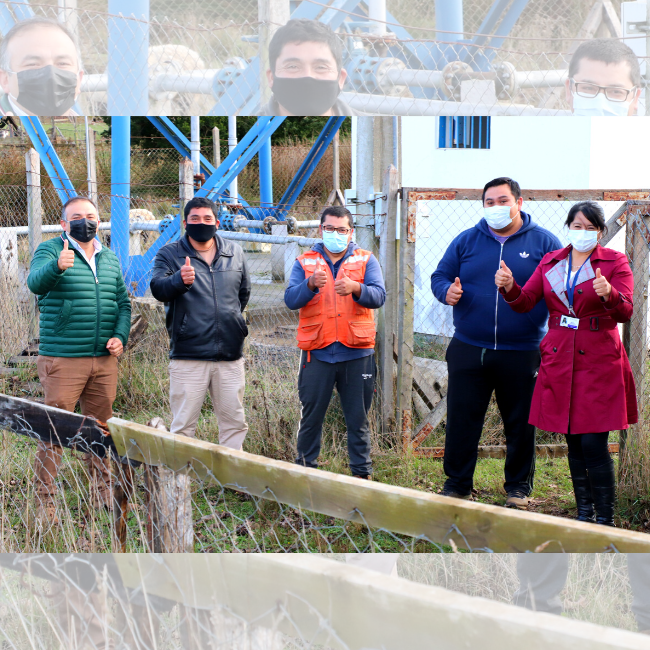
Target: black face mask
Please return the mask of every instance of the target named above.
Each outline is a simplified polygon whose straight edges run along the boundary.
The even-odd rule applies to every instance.
[[[341,91],[338,80],[324,80],[311,77],[287,78],[274,76],[272,91],[275,98],[281,106],[291,113],[298,116],[318,116],[323,114],[333,107]]]
[[[194,224],[186,224],[186,231],[189,237],[198,242],[207,242],[215,236],[216,232],[216,224],[209,224],[198,223]]]
[[[26,70],[17,73],[19,94],[16,100],[19,104],[32,113],[39,116],[61,116],[74,105],[78,77],[76,73],[60,69],[50,65],[42,68]]]
[[[81,219],[69,221],[70,227],[69,235],[78,242],[87,243],[95,237],[97,232],[97,222],[83,218]]]

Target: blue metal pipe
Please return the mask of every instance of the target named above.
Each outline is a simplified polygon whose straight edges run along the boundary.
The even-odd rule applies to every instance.
[[[131,130],[130,117],[120,116],[113,116],[111,124],[112,130],[111,157],[111,247],[119,259],[123,274],[129,268],[129,220],[130,198],[130,142]]]
[[[267,208],[273,206],[273,189],[272,166],[272,157],[271,138],[269,137],[263,144],[259,151],[259,169],[260,191],[260,206]]]
[[[46,133],[38,117],[21,117],[20,119],[23,127],[30,138],[35,149],[38,153],[60,199],[64,203],[70,198],[77,195],[77,193]]]
[[[463,39],[463,33],[456,34],[444,33],[445,32],[463,32],[463,0],[435,0],[435,6],[436,28],[442,32],[436,32],[436,39],[444,41],[459,41]]]
[[[346,118],[344,117],[330,117],[304,161],[285,192],[279,202],[276,217],[279,220],[283,220],[300,194],[312,172],[320,161],[325,151],[333,139],[336,133],[340,128]]]
[[[12,5],[15,17],[17,21],[21,21],[26,20],[33,17],[34,13],[28,1],[29,0],[13,0],[10,4]]]
[[[109,14],[108,27],[109,31],[108,46],[108,103],[107,107],[109,115],[148,115],[148,61],[149,39],[149,0],[109,0]]]
[[[280,125],[284,121],[285,117],[263,117],[258,120],[254,126],[240,142],[238,147],[230,154],[210,179],[196,192],[196,196],[209,196],[216,193],[221,193],[241,171],[259,151],[263,144]],[[242,155],[238,150],[242,143],[255,139],[246,149]],[[226,172],[220,177],[221,171],[226,165],[228,163]],[[248,138],[253,131],[257,132],[254,138]],[[232,158],[232,162],[228,161]]]

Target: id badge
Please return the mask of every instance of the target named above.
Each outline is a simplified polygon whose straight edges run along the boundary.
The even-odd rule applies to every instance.
[[[564,315],[561,319],[560,325],[567,328],[577,330],[579,326],[579,319],[571,317]]]

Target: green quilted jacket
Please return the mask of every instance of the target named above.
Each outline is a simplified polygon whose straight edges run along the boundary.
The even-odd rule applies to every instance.
[[[130,329],[131,305],[118,260],[114,253],[105,247],[96,255],[97,281],[89,264],[80,253],[69,246],[76,254],[74,266],[62,272],[58,268],[58,258],[63,246],[63,238],[57,237],[40,244],[32,260],[27,281],[30,291],[38,296],[40,315],[40,335],[39,354],[46,356],[63,357],[92,357],[109,355],[106,345],[109,338],[117,337],[126,345]]]

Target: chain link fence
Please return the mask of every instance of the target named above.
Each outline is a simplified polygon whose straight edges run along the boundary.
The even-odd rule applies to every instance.
[[[431,291],[431,277],[449,246],[459,234],[475,225],[483,217],[479,190],[416,190],[412,196],[425,197],[411,204],[409,234],[414,236],[413,266],[407,279],[405,291],[409,297],[413,291],[413,397],[412,447],[426,454],[442,452],[445,440],[447,375],[445,357],[446,349],[454,334],[453,308],[438,301]],[[646,447],[648,433],[646,424],[650,402],[646,377],[648,358],[648,311],[646,291],[648,284],[648,245],[650,234],[646,224],[648,208],[647,192],[587,192],[571,191],[570,198],[558,192],[559,201],[535,199],[554,192],[525,192],[523,211],[529,213],[533,221],[558,237],[562,245],[567,245],[565,220],[571,206],[581,200],[598,200],[609,223],[605,246],[626,254],[635,278],[634,317],[628,324],[619,324],[619,332],[632,366],[636,384],[640,424],[631,426],[628,432],[611,431],[610,436],[610,451],[621,451],[619,458],[620,491],[635,499],[645,494],[650,481],[648,476]],[[480,445],[485,455],[498,454],[505,444],[502,419],[493,395],[486,416]],[[564,448],[564,435],[537,430],[537,443],[551,456]],[[409,310],[398,311],[398,322]],[[638,195],[644,200],[633,200]]]
[[[555,0],[529,0],[522,12],[504,2],[502,21],[515,20],[506,38],[477,34],[492,7],[492,0],[467,1],[464,5],[464,26],[456,30],[436,31],[435,3],[387,1],[388,20],[369,23],[366,10],[330,7],[330,1],[302,0],[299,15],[330,21],[343,41],[347,79],[341,97],[353,110],[368,114],[399,115],[570,115],[563,87],[572,53],[580,42],[595,37],[622,37],[619,0],[605,3],[586,0],[564,4]],[[53,3],[30,3],[35,13],[64,21],[78,37],[86,72],[77,109],[84,115],[106,115],[108,110],[108,58],[118,66],[144,70],[137,81],[115,85],[114,100],[129,114],[170,115],[227,114],[254,115],[261,109],[259,57],[261,27],[255,2],[175,3],[151,1],[150,20],[121,19],[127,45],[109,51],[109,31],[115,18],[109,14],[107,2],[80,3],[76,10],[61,9]],[[12,2],[1,0],[7,15],[14,16]],[[626,42],[636,49],[640,36],[626,36]],[[142,32],[149,32],[149,50],[144,53]],[[147,97],[142,104],[143,85],[148,87]]]
[[[134,556],[79,554],[7,554],[0,558],[0,627],[4,643],[12,647],[51,647],[154,650],[219,648],[225,650],[293,650],[313,648],[344,650],[400,647],[400,639],[417,649],[440,643],[451,649],[466,647],[472,636],[489,632],[491,640],[508,650],[523,642],[538,649],[535,635],[563,650],[577,643],[603,650],[644,647],[644,638],[630,633],[645,630],[648,606],[646,590],[630,590],[628,574],[640,568],[646,572],[646,557],[571,555],[567,558],[568,580],[561,599],[565,609],[564,619],[527,613],[510,607],[518,585],[515,555],[507,554],[481,556],[451,555],[394,556],[398,577],[390,578],[343,563],[344,557],[334,555],[324,558],[214,555],[198,557],[164,555]],[[546,566],[538,561],[538,571],[553,575],[561,571],[556,560],[549,558]],[[398,607],[407,601],[421,618],[408,621]],[[354,597],[354,607],[346,609],[335,606]],[[369,609],[365,601],[375,599]]]

